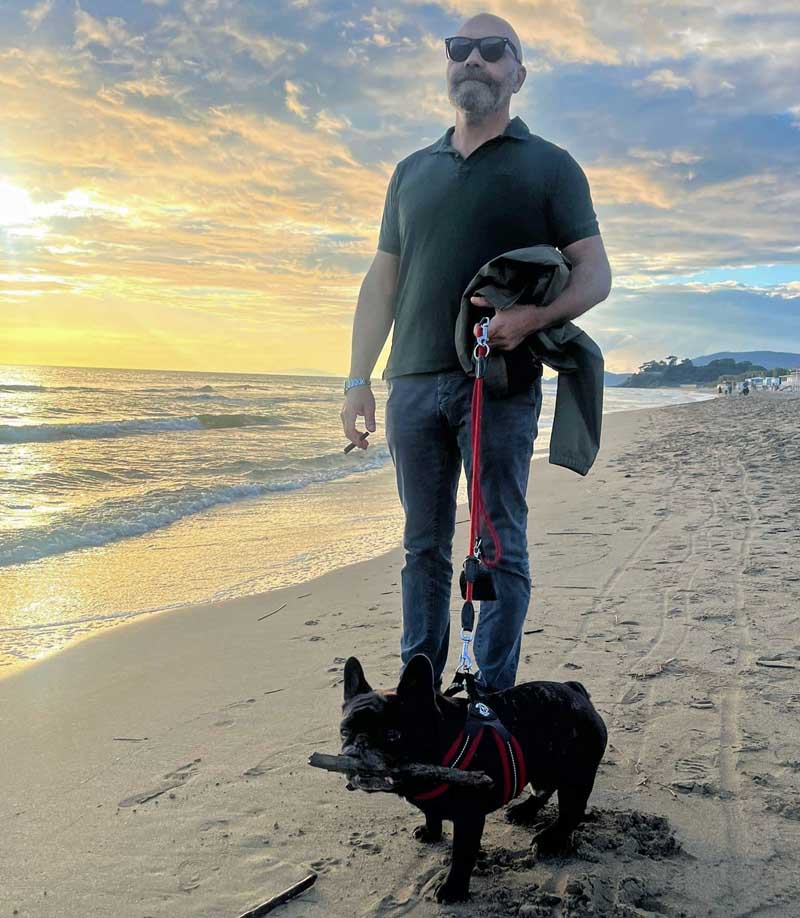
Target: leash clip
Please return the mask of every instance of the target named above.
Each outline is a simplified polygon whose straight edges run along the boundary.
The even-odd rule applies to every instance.
[[[485,316],[479,323],[481,329],[480,334],[476,336],[476,344],[473,349],[473,359],[482,370],[490,352],[490,347],[488,341],[488,330],[490,319]],[[479,348],[485,348],[484,353],[479,353]],[[481,373],[476,375],[482,376],[485,374]]]
[[[481,333],[477,338],[477,345],[488,347],[488,329],[490,321],[489,317],[484,317],[480,322]]]

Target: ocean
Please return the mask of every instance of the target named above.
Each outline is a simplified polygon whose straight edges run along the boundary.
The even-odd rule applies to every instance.
[[[341,379],[325,377],[0,365],[0,674],[42,658],[100,630],[172,608],[256,594],[301,583],[336,568],[381,554],[401,544],[403,523],[391,459],[382,434],[385,383],[375,381],[378,429],[369,449],[343,454]],[[691,390],[634,390],[606,388],[605,412],[673,404],[711,397]],[[556,387],[546,382],[535,458],[546,458]],[[462,472],[458,503],[467,502],[466,482]]]

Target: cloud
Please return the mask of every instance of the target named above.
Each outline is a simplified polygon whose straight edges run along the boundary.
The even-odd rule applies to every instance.
[[[437,139],[455,118],[446,93],[442,37],[483,7],[477,0],[400,0],[394,7],[358,0],[272,0],[159,0],[124,6],[126,18],[44,0],[9,18],[0,46],[0,109],[4,112],[0,180],[20,191],[18,220],[0,225],[4,264],[0,305],[51,304],[53,329],[68,313],[114,324],[113,312],[160,310],[191,317],[229,333],[236,324],[253,333],[279,318],[298,333],[319,334],[319,355],[281,353],[283,364],[346,371],[353,307],[374,249],[386,186],[396,161]],[[624,369],[692,341],[691,316],[712,350],[758,335],[758,317],[776,314],[785,346],[800,349],[799,332],[784,316],[797,309],[799,284],[785,279],[800,260],[797,241],[800,176],[796,156],[800,115],[795,89],[800,27],[796,4],[777,0],[767,10],[748,0],[710,7],[688,1],[641,5],[633,0],[498,0],[492,10],[510,20],[523,39],[529,78],[511,105],[535,133],[571,151],[586,172],[615,278],[613,295],[585,318],[610,348],[612,368]],[[696,284],[684,280],[702,273],[732,271],[755,264],[748,286],[738,283]],[[758,285],[758,265],[781,266],[782,283]],[[322,328],[331,332],[334,344],[323,345]]]
[[[582,317],[580,323],[603,348],[608,369],[619,372],[633,371],[644,359],[660,359],[669,353],[684,358],[722,350],[789,350],[797,348],[798,305],[796,292],[791,289],[756,289],[736,284],[688,284],[672,286],[657,286],[645,291],[616,286],[609,299]],[[629,338],[624,330],[635,326],[636,332]]]
[[[95,18],[79,7],[75,9],[74,22],[75,48],[84,49],[91,44],[97,44],[110,49],[128,43],[131,37],[128,31],[125,20],[119,17],[110,17],[103,21]]]
[[[580,0],[497,0],[491,5],[491,12],[510,22],[519,35],[523,45],[523,60],[527,63],[528,58],[537,58],[543,53],[552,61],[579,61],[614,65],[620,61],[619,51],[605,42],[593,29],[589,13]],[[460,20],[472,17],[486,10],[486,3],[481,0],[439,0],[438,7]],[[412,0],[412,5],[428,4],[430,0]]]
[[[325,133],[335,134],[339,133],[345,129],[352,126],[350,120],[345,116],[337,116],[322,109],[317,115],[315,125],[316,130]]]
[[[43,0],[21,13],[30,25],[32,30],[35,31],[49,14],[53,8],[54,0]]]
[[[235,45],[242,49],[256,62],[268,69],[276,62],[287,57],[291,59],[306,52],[307,48],[303,42],[283,39],[273,35],[259,35],[249,34],[234,19],[228,19],[215,30],[228,39],[233,39]]]
[[[649,84],[664,90],[674,91],[685,88],[689,88],[692,82],[685,77],[678,76],[673,70],[667,68],[663,68],[651,72],[642,81],[634,81],[634,86],[640,86]]]
[[[286,109],[301,118],[306,119],[309,110],[307,106],[302,105],[298,99],[302,91],[300,86],[292,81],[287,80],[283,83],[286,94]]]

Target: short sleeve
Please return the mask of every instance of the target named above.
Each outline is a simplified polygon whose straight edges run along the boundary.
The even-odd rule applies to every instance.
[[[565,149],[561,156],[551,188],[548,205],[548,212],[552,236],[558,249],[563,249],[574,242],[587,237],[600,234],[599,228],[591,197],[588,181],[582,168]]]
[[[377,249],[395,255],[399,255],[401,250],[400,241],[397,198],[398,171],[396,168],[387,187]]]

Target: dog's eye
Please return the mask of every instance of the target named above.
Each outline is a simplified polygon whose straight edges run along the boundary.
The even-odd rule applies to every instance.
[[[392,729],[387,730],[385,736],[387,741],[391,743],[399,742],[402,736],[401,731]]]

